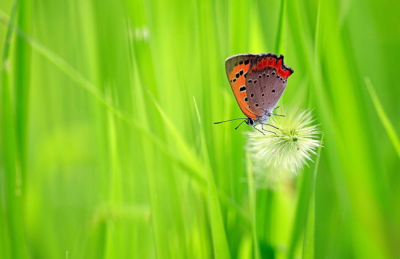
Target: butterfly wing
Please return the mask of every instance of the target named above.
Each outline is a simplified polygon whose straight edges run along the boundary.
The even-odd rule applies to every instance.
[[[252,59],[251,66],[247,75],[246,86],[249,106],[252,113],[258,116],[262,116],[273,111],[282,95],[286,87],[288,78],[294,71],[289,67],[284,64],[282,55],[278,56],[271,53],[258,55]]]
[[[251,63],[253,58],[257,56],[253,54],[241,54],[239,55],[235,55],[230,57],[225,61],[226,73],[231,87],[240,108],[245,115],[253,119],[257,118],[250,108],[246,88],[246,80]]]

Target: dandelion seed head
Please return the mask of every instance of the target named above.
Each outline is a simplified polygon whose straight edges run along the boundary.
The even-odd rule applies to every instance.
[[[248,132],[247,149],[251,156],[254,165],[255,177],[256,181],[262,182],[274,182],[280,177],[284,178],[296,174],[306,165],[308,161],[312,161],[312,155],[316,154],[315,149],[321,145],[319,138],[320,131],[318,130],[318,126],[314,124],[315,120],[313,118],[311,111],[295,107],[293,108],[281,109],[280,113],[286,117],[272,116],[268,123],[280,129],[272,129],[277,135],[267,133],[263,135],[256,131],[252,131]]]

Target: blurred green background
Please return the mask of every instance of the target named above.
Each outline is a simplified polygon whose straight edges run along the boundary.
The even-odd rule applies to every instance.
[[[400,56],[400,2],[390,0],[228,1],[136,0],[40,0],[1,0],[0,5],[0,45],[1,59],[0,132],[1,136],[0,185],[0,258],[400,258],[400,144],[397,135],[400,131],[400,85],[397,78]],[[280,104],[312,109],[324,135],[319,164],[312,163],[290,181],[281,182],[272,189],[255,189],[252,166],[244,148],[246,125],[235,131],[236,122],[213,126],[213,122],[243,116],[233,96],[224,71],[224,61],[230,54],[272,52],[285,55],[285,63],[295,69]],[[314,189],[313,172],[318,173]],[[197,104],[200,123],[193,96]]]

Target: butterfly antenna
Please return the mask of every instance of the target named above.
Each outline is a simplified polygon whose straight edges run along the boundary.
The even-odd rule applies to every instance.
[[[225,120],[227,121],[214,122],[214,124],[218,124],[231,121],[243,119],[242,120],[244,119],[245,120],[248,118],[236,118],[238,119]]]
[[[279,108],[281,106],[276,106],[274,109],[274,110]]]
[[[235,129],[236,131],[242,123],[246,121],[247,120],[243,120]]]

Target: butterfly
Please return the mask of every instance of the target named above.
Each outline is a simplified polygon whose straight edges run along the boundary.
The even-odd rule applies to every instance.
[[[283,55],[278,56],[272,53],[264,53],[262,54],[240,54],[232,56],[226,59],[225,63],[226,73],[234,95],[241,110],[248,118],[241,118],[218,122],[216,124],[234,120],[244,120],[234,129],[237,129],[244,121],[248,125],[254,128],[263,134],[256,126],[261,124],[262,130],[276,134],[275,132],[264,129],[264,125],[278,128],[270,124],[266,123],[270,117],[274,115],[284,117],[284,115],[273,114],[273,110],[279,107],[276,106],[286,87],[288,77],[294,72],[292,68],[288,67],[284,64]]]

